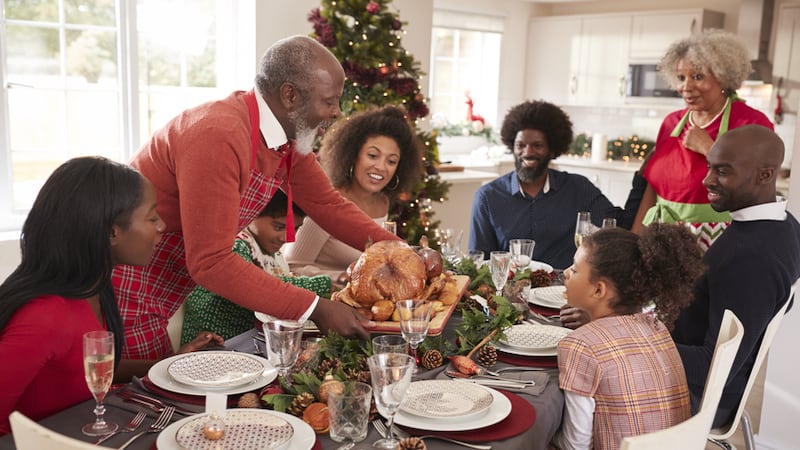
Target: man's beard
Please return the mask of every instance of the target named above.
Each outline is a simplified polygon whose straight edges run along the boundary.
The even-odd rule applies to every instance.
[[[309,126],[304,116],[305,116],[306,108],[304,107],[300,109],[290,112],[289,117],[295,125],[295,150],[302,155],[307,155],[313,152],[314,146],[318,133],[318,128]]]
[[[544,174],[547,170],[551,158],[547,157],[539,159],[539,164],[534,168],[522,168],[522,158],[518,157],[515,160],[515,165],[517,176],[521,182],[531,183]]]

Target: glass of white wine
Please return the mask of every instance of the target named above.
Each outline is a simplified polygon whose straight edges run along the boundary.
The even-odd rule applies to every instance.
[[[587,211],[582,211],[577,213],[577,218],[575,232],[575,244],[576,248],[580,247],[582,243],[584,237],[590,234],[594,231],[594,226],[591,221],[591,213]]]
[[[101,330],[88,332],[83,335],[83,355],[85,378],[89,389],[96,401],[96,406],[94,410],[96,417],[95,421],[86,425],[82,429],[83,433],[90,436],[97,436],[109,434],[117,430],[119,425],[105,421],[104,416],[106,409],[103,402],[112,383],[114,368],[114,333],[109,331]]]

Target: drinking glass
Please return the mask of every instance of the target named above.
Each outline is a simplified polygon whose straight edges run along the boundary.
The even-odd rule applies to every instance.
[[[276,320],[263,323],[263,329],[265,336],[267,353],[267,357],[271,365],[277,369],[279,376],[285,377],[294,365],[299,355],[303,331],[303,324],[297,321],[287,320]]]
[[[392,353],[385,353],[368,357],[367,361],[370,370],[373,392],[378,412],[388,419],[387,425],[388,431],[386,438],[374,442],[372,447],[395,450],[399,442],[394,436],[393,427],[395,415],[410,385],[413,371],[416,366],[414,358],[406,354]]]
[[[575,231],[575,240],[574,240],[576,248],[580,247],[584,237],[590,234],[593,230],[594,226],[591,221],[591,213],[587,211],[582,211],[577,213],[577,219]]]
[[[461,242],[463,234],[463,230],[450,228],[440,228],[436,231],[438,232],[439,242],[442,254],[445,259],[453,263],[459,257]]]
[[[502,295],[502,291],[507,281],[511,263],[511,256],[510,252],[500,251],[494,251],[490,253],[490,269],[492,276],[492,280],[496,289],[496,295]]]
[[[427,334],[433,305],[431,302],[420,300],[402,300],[395,303],[400,319],[400,323],[402,335],[408,343],[411,348],[415,363],[417,360],[417,349],[419,345],[425,338]]]
[[[104,414],[106,410],[103,401],[112,383],[114,368],[114,333],[109,331],[101,330],[88,332],[83,335],[83,357],[85,377],[88,387],[96,401],[96,406],[94,410],[96,417],[95,421],[82,427],[82,432],[87,435],[92,436],[106,435],[117,430],[119,425],[105,421]]]
[[[397,235],[397,223],[394,221],[384,221],[383,224],[383,228],[388,231],[396,235]]]
[[[483,263],[484,259],[484,252],[480,250],[470,250],[468,254],[469,258],[472,259],[476,267],[480,267]]]
[[[602,224],[601,228],[615,228],[616,226],[616,219],[614,218],[604,218]]]
[[[408,343],[403,335],[383,335],[372,338],[372,354],[391,353],[408,353]]]
[[[337,382],[328,389],[327,405],[330,416],[330,436],[333,441],[346,444],[341,448],[349,448],[353,443],[362,441],[367,437],[372,391],[371,386],[364,383],[352,381]]]
[[[526,268],[530,265],[535,244],[535,241],[531,239],[512,239],[509,244],[509,248],[512,258],[514,270],[521,270]]]

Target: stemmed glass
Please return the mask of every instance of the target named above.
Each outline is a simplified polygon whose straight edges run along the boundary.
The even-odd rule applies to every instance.
[[[587,211],[582,211],[577,213],[577,219],[575,231],[575,244],[576,248],[580,247],[584,237],[590,234],[594,231],[594,226],[591,221],[591,213]]]
[[[408,343],[412,350],[414,360],[417,361],[417,349],[419,345],[425,338],[428,331],[432,307],[432,303],[424,300],[402,300],[395,303],[400,319],[401,332],[404,338]]]
[[[101,330],[88,332],[83,335],[83,355],[85,378],[89,389],[96,401],[94,412],[97,420],[82,427],[82,432],[87,435],[92,436],[106,435],[117,430],[119,425],[105,421],[104,414],[106,410],[103,401],[112,383],[114,368],[114,333],[109,331]]]
[[[494,251],[490,253],[490,269],[492,276],[492,280],[496,289],[496,295],[500,296],[507,281],[511,263],[511,253],[503,251]]]
[[[287,320],[276,320],[263,323],[263,329],[265,336],[267,353],[267,357],[271,365],[276,368],[280,377],[285,377],[294,365],[300,353],[303,330],[303,324],[297,321]]]
[[[463,230],[450,228],[439,228],[438,231],[439,242],[443,257],[450,262],[456,262],[456,259],[459,257],[460,253],[461,242],[463,234]]]
[[[533,239],[512,239],[509,243],[509,248],[512,258],[514,270],[521,270],[527,268],[531,263],[535,242]]]
[[[410,385],[413,371],[416,366],[414,358],[406,354],[392,353],[384,353],[371,356],[367,359],[372,381],[373,393],[378,411],[382,415],[388,419],[387,426],[388,430],[386,437],[373,443],[373,447],[393,450],[397,448],[399,442],[394,436],[393,427],[395,415]]]

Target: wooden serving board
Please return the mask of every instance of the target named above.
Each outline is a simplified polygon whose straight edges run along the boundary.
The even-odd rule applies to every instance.
[[[438,312],[431,318],[428,332],[428,336],[436,336],[442,333],[446,324],[458,303],[458,300],[450,305],[447,305],[445,309]],[[368,330],[373,333],[396,334],[401,334],[400,322],[390,321],[376,321],[376,327]],[[459,301],[463,295],[470,282],[470,278],[465,275],[455,275]]]

